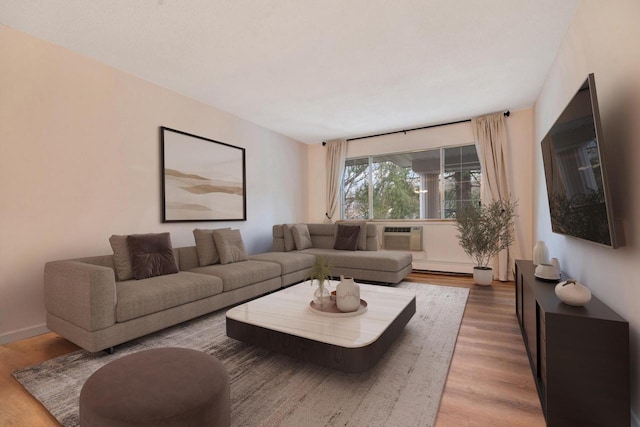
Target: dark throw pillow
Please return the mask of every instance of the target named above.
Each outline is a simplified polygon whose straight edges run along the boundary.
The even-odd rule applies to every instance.
[[[343,221],[338,223],[339,224],[347,225],[352,226],[358,225],[360,227],[359,238],[357,248],[357,250],[366,250],[367,246],[367,223],[363,221],[354,222],[352,221],[346,222],[348,221]]]
[[[343,250],[356,251],[358,246],[359,236],[361,227],[358,225],[350,225],[338,224],[337,229],[334,245],[334,249],[339,250]]]
[[[170,238],[170,233],[156,233],[131,235],[127,236],[127,244],[130,254],[133,273],[133,277],[137,280],[168,274],[177,273],[178,269]]]

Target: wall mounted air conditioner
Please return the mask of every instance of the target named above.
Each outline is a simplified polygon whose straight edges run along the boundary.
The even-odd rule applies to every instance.
[[[383,232],[383,249],[390,250],[423,251],[423,226],[409,226],[403,227],[385,226]]]

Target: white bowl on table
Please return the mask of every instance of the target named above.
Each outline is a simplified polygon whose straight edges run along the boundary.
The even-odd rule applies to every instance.
[[[550,264],[538,264],[535,269],[534,275],[538,278],[545,280],[560,280],[560,273],[558,269],[554,265]]]

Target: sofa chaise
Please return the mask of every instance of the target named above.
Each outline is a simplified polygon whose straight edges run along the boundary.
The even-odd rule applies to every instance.
[[[378,251],[377,227],[373,224],[340,222],[339,223],[278,225],[273,226],[273,239],[272,252],[251,257],[257,260],[270,260],[276,254],[280,253],[283,260],[294,254],[298,256],[302,254],[325,257],[332,268],[332,275],[337,278],[341,275],[352,277],[357,280],[395,284],[403,280],[412,271],[412,257],[410,253],[398,251]],[[339,250],[335,249],[340,226],[346,228],[360,226],[357,242],[354,250]],[[305,243],[305,237],[298,237],[296,228],[301,228],[303,234],[308,230],[308,239]]]

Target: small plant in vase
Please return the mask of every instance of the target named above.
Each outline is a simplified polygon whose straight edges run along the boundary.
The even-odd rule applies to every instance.
[[[309,277],[311,286],[316,280],[318,286],[314,293],[313,301],[317,306],[321,307],[330,302],[330,291],[327,289],[328,283],[332,276],[331,270],[333,270],[325,257],[317,256],[314,264],[311,269]]]
[[[474,273],[474,279],[477,284],[490,285],[493,278],[493,269],[487,265],[500,251],[508,248],[514,242],[514,220],[517,203],[504,200],[498,200],[485,205],[476,206],[468,205],[458,210],[456,217],[456,227],[459,233],[457,236],[464,251],[475,262]]]

